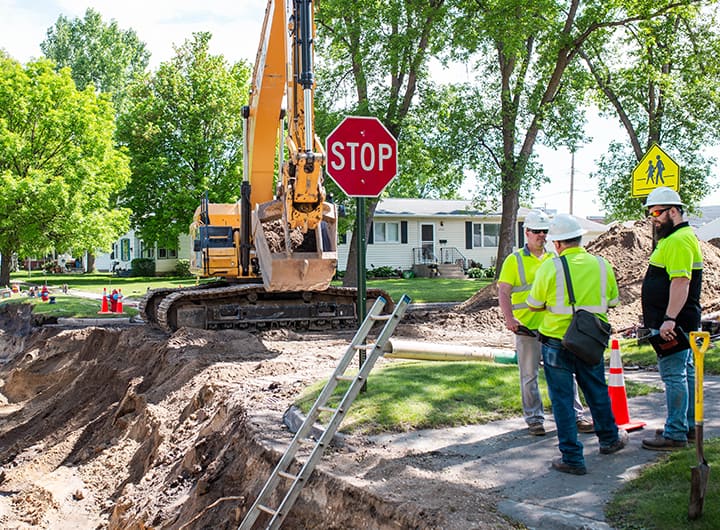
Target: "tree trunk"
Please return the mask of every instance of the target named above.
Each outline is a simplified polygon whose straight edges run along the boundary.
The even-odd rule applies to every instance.
[[[95,255],[91,253],[87,253],[87,261],[85,271],[89,273],[94,271],[95,269]]]
[[[357,230],[354,229],[352,233],[344,278],[343,279],[343,287],[357,287],[357,238],[356,240]],[[365,233],[366,233],[366,239],[373,221],[374,213],[376,209],[379,199],[368,199],[365,201],[367,207]]]
[[[10,272],[12,257],[12,252],[2,252],[0,255],[0,286],[9,286],[10,282]]]
[[[497,280],[503,263],[506,257],[512,253],[514,249],[517,220],[517,214],[519,207],[519,189],[503,189],[502,204],[502,213],[500,231],[500,237],[495,267],[495,280]],[[514,176],[503,178],[504,181],[515,180]]]

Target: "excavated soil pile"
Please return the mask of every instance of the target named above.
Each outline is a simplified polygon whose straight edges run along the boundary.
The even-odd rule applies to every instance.
[[[301,334],[278,330],[256,333],[181,329],[169,337],[148,327],[64,329],[56,326],[38,326],[28,306],[2,305],[0,315],[0,528],[93,529],[235,529],[293,435],[281,423],[282,415],[306,386],[330,375],[353,335],[341,329],[331,334]],[[452,455],[416,454],[400,447],[375,447],[362,437],[350,436],[322,460],[286,521],[286,528],[458,529],[507,528],[513,525],[496,514],[495,478],[460,473]],[[495,287],[489,287],[451,311],[412,311],[395,330],[398,338],[484,346],[513,346],[513,336],[503,328]],[[638,323],[640,285],[652,243],[646,221],[632,226],[615,226],[587,248],[606,257],[615,266],[623,305],[609,313],[616,331]],[[704,243],[705,263],[703,302],[706,312],[717,310],[720,293],[720,249]]]

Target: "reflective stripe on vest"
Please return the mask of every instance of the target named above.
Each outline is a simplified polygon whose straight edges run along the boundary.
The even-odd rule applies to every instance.
[[[513,253],[517,262],[518,274],[520,281],[520,285],[511,287],[511,293],[523,292],[530,291],[531,285],[527,283],[526,275],[521,253],[523,250],[519,250]],[[528,307],[527,303],[524,302],[520,303],[512,304],[511,308],[514,311],[521,309],[527,309]]]
[[[565,305],[564,296],[566,287],[564,270],[560,258],[552,258],[556,269],[556,305],[547,307],[548,311],[555,314],[573,314],[573,307]],[[601,304],[598,306],[575,305],[575,310],[583,309],[592,313],[606,313],[608,308],[607,293],[607,273],[605,261],[601,256],[595,256],[600,266],[600,272]]]

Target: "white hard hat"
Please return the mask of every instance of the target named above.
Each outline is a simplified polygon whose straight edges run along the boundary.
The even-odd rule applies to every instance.
[[[550,220],[547,214],[541,210],[533,209],[528,212],[525,217],[524,224],[524,229],[529,229],[548,230],[550,226]]]
[[[564,241],[576,238],[586,233],[576,218],[567,214],[558,214],[553,220],[549,228],[548,239],[554,241]]]
[[[648,196],[645,203],[645,207],[648,208],[652,206],[662,205],[671,206],[685,206],[677,192],[670,188],[662,186],[654,189]]]

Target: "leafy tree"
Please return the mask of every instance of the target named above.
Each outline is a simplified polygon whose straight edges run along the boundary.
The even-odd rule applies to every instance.
[[[530,3],[518,0],[491,2],[484,0],[460,0],[458,6],[463,15],[454,19],[457,47],[453,57],[474,59],[479,74],[478,81],[484,94],[490,97],[490,106],[479,108],[478,123],[486,125],[474,137],[484,152],[485,166],[494,170],[486,175],[500,192],[502,213],[497,263],[501,263],[512,249],[522,188],[535,186],[536,173],[529,170],[535,145],[539,140],[549,145],[576,145],[582,136],[582,95],[586,80],[584,70],[579,67],[578,55],[592,37],[596,46],[602,46],[612,28],[638,20],[653,18],[689,1],[669,2],[625,0],[568,0],[540,0]]]
[[[338,116],[346,114],[376,116],[399,141],[400,145],[404,144],[404,128],[408,122],[420,87],[428,78],[428,60],[444,44],[447,33],[447,8],[445,0],[414,1],[392,0],[381,2],[346,2],[342,0],[325,0],[319,4],[316,19],[318,30],[318,48],[323,61],[320,65],[323,73],[318,84],[324,88],[317,97]],[[356,285],[357,276],[355,255],[357,231],[353,231],[344,284]],[[415,116],[415,123],[409,126],[407,137],[416,143],[419,135],[417,126],[423,118]],[[371,199],[367,201],[367,231],[370,227],[378,200]],[[398,184],[396,190],[406,194],[408,187]],[[419,154],[411,163],[424,165]],[[403,166],[408,159],[401,159],[401,174],[405,173]],[[457,175],[459,184],[462,175]]]
[[[676,9],[655,18],[626,24],[622,27],[614,46],[589,46],[582,56],[596,80],[598,105],[606,114],[618,117],[627,134],[627,142],[614,142],[599,163],[600,197],[610,218],[621,220],[641,216],[643,200],[631,197],[631,172],[651,146],[656,142],[681,165],[680,194],[689,205],[698,204],[709,191],[707,175],[711,174],[711,162],[703,154],[703,147],[717,142],[717,130],[720,125],[720,95],[716,89],[720,76],[720,36],[717,29],[717,3],[710,9],[693,6]]]
[[[45,56],[55,61],[59,68],[70,67],[72,71],[72,76],[80,90],[92,83],[98,91],[111,93],[117,111],[122,109],[126,86],[134,76],[141,74],[147,69],[150,55],[145,45],[137,36],[134,30],[122,30],[114,20],[107,24],[103,22],[100,14],[91,8],[87,8],[84,19],[69,20],[63,15],[59,16],[54,26],[48,29],[46,39],[40,46]]]
[[[110,198],[122,191],[129,178],[128,158],[113,146],[114,116],[112,105],[106,96],[96,94],[91,86],[82,91],[77,90],[68,68],[55,72],[53,62],[44,59],[28,63],[25,67],[5,55],[0,54],[0,190],[0,209],[4,212],[0,222],[0,285],[9,282],[10,260],[13,253],[23,256],[44,254],[53,248],[59,251],[90,251],[100,247],[107,248],[116,237],[127,229],[129,212],[120,208],[108,209]]]
[[[232,202],[239,196],[242,177],[242,107],[247,101],[250,70],[243,61],[229,67],[223,56],[210,55],[208,49],[210,33],[197,33],[176,50],[175,57],[161,65],[156,73],[132,83],[129,88],[128,109],[119,119],[118,137],[131,154],[132,183],[123,197],[123,203],[133,211],[132,221],[144,241],[176,249],[179,235],[186,232],[204,191],[209,191],[210,202]]]

